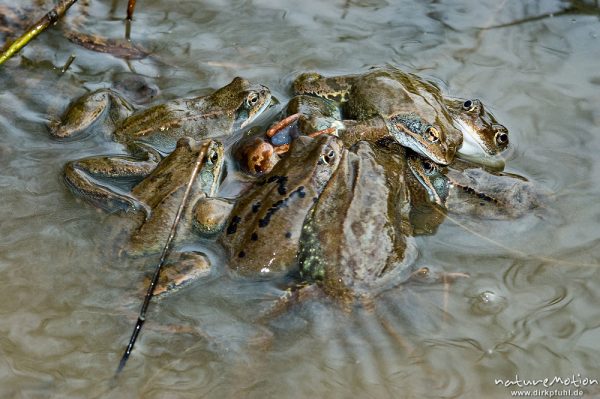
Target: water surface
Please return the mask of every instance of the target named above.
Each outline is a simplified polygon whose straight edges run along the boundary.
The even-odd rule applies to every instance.
[[[578,375],[600,379],[600,317],[599,230],[600,114],[600,11],[592,0],[586,13],[560,13],[571,3],[559,1],[302,1],[154,1],[138,2],[131,38],[152,51],[152,57],[130,62],[79,48],[62,37],[58,28],[46,33],[0,70],[0,193],[0,283],[3,293],[0,308],[0,396],[5,397],[308,397],[509,397],[509,389],[495,384],[494,379],[534,379]],[[285,103],[293,77],[302,71],[316,70],[323,74],[348,73],[389,62],[436,80],[452,95],[481,99],[510,130],[512,147],[506,170],[527,177],[552,193],[547,211],[515,221],[446,220],[434,235],[418,238],[419,262],[448,271],[469,273],[471,277],[451,284],[411,285],[385,294],[374,306],[347,313],[325,300],[310,301],[261,326],[251,318],[282,294],[269,284],[235,280],[222,273],[155,305],[127,368],[116,383],[110,381],[133,326],[137,286],[153,263],[114,262],[106,231],[117,219],[76,200],[61,182],[61,170],[67,160],[123,150],[98,136],[67,143],[50,140],[45,124],[74,98],[90,90],[111,86],[121,75],[136,72],[161,89],[156,101],[211,92],[238,75],[267,85]],[[125,1],[93,2],[85,31],[114,37],[122,35]],[[72,53],[78,58],[64,76],[50,70],[50,65],[62,65]],[[216,265],[223,265],[217,246],[206,248]],[[596,385],[587,391],[598,396],[600,389]]]

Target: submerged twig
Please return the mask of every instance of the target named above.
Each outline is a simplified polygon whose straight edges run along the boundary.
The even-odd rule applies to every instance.
[[[193,183],[206,154],[208,144],[204,144],[197,158],[188,182],[168,237],[164,247],[158,264],[156,268],[152,279],[147,291],[135,326],[129,342],[117,368],[116,376],[122,371],[131,353],[138,336],[145,321],[147,310],[160,276],[161,270],[170,251],[172,242],[176,234],[178,225],[189,196]]]
[[[61,73],[64,74],[68,69],[72,63],[75,59],[76,58],[75,55],[71,55],[64,65],[61,69]]]
[[[135,7],[136,3],[136,0],[130,0],[128,1],[127,12],[127,20],[132,20]]]
[[[149,55],[149,51],[139,45],[134,44],[129,41],[121,39],[113,39],[66,30],[63,33],[68,40],[91,51],[110,54],[118,58],[131,59],[136,60],[145,58]]]
[[[57,5],[39,20],[31,26],[28,30],[5,49],[0,56],[0,65],[9,59],[29,43],[33,39],[36,37],[50,26],[56,23],[77,0],[61,0]]]

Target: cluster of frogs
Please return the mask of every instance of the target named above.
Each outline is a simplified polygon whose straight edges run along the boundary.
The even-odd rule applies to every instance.
[[[292,84],[294,95],[269,130],[250,134],[247,126],[275,102],[268,88],[239,77],[207,96],[175,100],[137,111],[117,92],[104,88],[76,100],[50,129],[54,137],[65,139],[101,129],[126,148],[129,155],[97,156],[68,162],[64,169],[65,181],[75,194],[105,209],[124,209],[138,218],[136,228],[129,232],[125,252],[132,256],[159,252],[166,241],[196,160],[202,150],[206,156],[192,187],[188,205],[179,225],[177,244],[200,237],[217,240],[229,256],[227,268],[234,274],[248,278],[283,277],[295,287],[313,285],[329,296],[349,303],[360,297],[373,296],[429,270],[418,266],[414,235],[432,233],[448,212],[490,219],[511,219],[520,217],[540,205],[540,195],[533,184],[521,177],[500,172],[504,164],[501,153],[509,146],[508,132],[478,100],[446,97],[435,83],[391,66],[374,67],[361,74],[325,77],[313,72],[299,75]],[[201,252],[176,253],[157,289],[157,294],[168,293],[210,272],[211,265]],[[245,190],[233,200],[216,196],[226,165],[246,172]],[[129,190],[112,183],[122,179],[136,182]],[[234,157],[226,161],[225,153],[230,150]]]

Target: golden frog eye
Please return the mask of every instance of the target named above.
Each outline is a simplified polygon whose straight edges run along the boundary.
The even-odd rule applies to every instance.
[[[255,92],[251,92],[247,97],[246,102],[249,106],[255,106],[259,99],[259,94]]]
[[[440,134],[438,130],[434,127],[432,126],[428,126],[425,131],[426,139],[432,143],[436,143],[438,142],[440,138]]]

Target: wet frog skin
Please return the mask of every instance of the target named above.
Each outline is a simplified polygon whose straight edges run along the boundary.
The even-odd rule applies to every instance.
[[[444,98],[445,103],[455,120],[458,127],[463,135],[463,143],[459,151],[460,157],[474,162],[483,164],[490,167],[502,170],[504,166],[504,159],[498,155],[508,148],[509,144],[509,140],[508,129],[497,121],[493,114],[490,113],[480,100],[476,99]]]
[[[139,179],[148,175],[162,158],[157,148],[165,152],[171,151],[178,139],[188,135],[195,139],[231,134],[235,130],[246,125],[259,115],[270,103],[271,95],[269,90],[264,86],[253,84],[242,78],[235,78],[231,83],[208,96],[189,99],[175,100],[132,114],[133,109],[122,97],[109,90],[103,90],[92,93],[76,101],[65,114],[62,121],[50,126],[53,136],[59,138],[70,138],[93,129],[93,125],[101,116],[105,116],[108,127],[114,127],[113,139],[125,145],[131,155],[116,156],[112,155],[91,157],[69,162],[64,169],[66,183],[75,193],[101,207],[108,197],[120,201],[120,207],[126,210],[137,208],[137,204],[131,201],[117,191],[99,183],[98,180],[109,178],[119,178]]]
[[[382,67],[372,69],[362,75],[351,75],[328,78],[320,78],[315,74],[301,75],[294,84],[294,89],[300,93],[311,94],[328,98],[333,97],[325,95],[327,86],[332,85],[335,98],[341,98],[345,118],[363,121],[378,117],[382,118],[387,122],[388,132],[403,144],[440,163],[446,164],[450,162],[462,140],[462,135],[454,126],[446,109],[434,95],[425,89],[407,74],[400,74]],[[340,91],[345,93],[339,96]]]
[[[545,193],[532,183],[517,175],[487,171],[477,165],[463,161],[457,162],[448,167],[443,167],[412,153],[408,158],[408,164],[413,174],[427,191],[430,203],[438,206],[450,213],[461,215],[465,215],[492,220],[508,220],[522,217],[544,204]]]
[[[300,272],[303,278],[310,282],[315,282],[329,295],[343,302],[350,302],[357,298],[373,296],[410,278],[412,274],[416,251],[411,239],[412,231],[407,219],[410,207],[410,198],[402,174],[406,166],[403,156],[378,148],[377,144],[361,141],[343,154],[338,168],[329,181],[304,224],[300,244],[299,256]]]
[[[285,111],[288,116],[294,114],[299,113],[300,117],[297,123],[299,130],[306,135],[332,127],[339,128],[343,128],[342,117],[341,111],[338,105],[333,101],[318,97],[304,95],[300,95],[292,98],[288,103]]]
[[[277,163],[271,172],[263,176],[247,191],[240,196],[220,237],[220,241],[230,257],[229,268],[239,275],[252,277],[285,274],[295,267],[299,239],[304,219],[337,167],[343,147],[337,138],[327,135],[313,139],[306,137],[300,137],[294,141],[286,157]]]
[[[442,130],[447,129],[450,135],[449,140],[452,145],[458,145],[462,139],[463,143],[458,150],[459,156],[494,167],[501,168],[504,161],[497,155],[508,147],[508,130],[503,125],[499,124],[493,115],[487,111],[478,99],[466,100],[458,98],[445,97],[439,87],[434,83],[413,74],[404,72],[393,66],[387,65],[382,67],[374,67],[363,74],[346,75],[330,77],[325,77],[316,73],[303,73],[293,82],[293,89],[296,94],[305,94],[338,100],[346,109],[355,114],[355,118],[364,118],[369,115],[376,113],[378,107],[382,107],[384,113],[390,113],[390,100],[384,96],[369,95],[376,101],[352,100],[351,91],[355,84],[366,78],[386,77],[401,84],[407,84],[405,88],[415,96],[419,96],[434,108],[440,117],[442,124]],[[463,139],[457,137],[454,127],[459,129]],[[432,123],[426,118],[421,120]],[[345,118],[352,118],[349,114]],[[387,87],[392,87],[388,82]]]
[[[232,206],[227,202],[214,197],[219,187],[224,166],[224,149],[222,144],[213,140],[199,142],[187,137],[179,140],[174,151],[160,163],[152,173],[133,188],[129,194],[144,204],[145,212],[140,212],[132,218],[134,226],[118,233],[120,253],[133,257],[152,255],[161,252],[169,235],[199,153],[204,149],[205,153],[204,161],[192,184],[185,209],[179,222],[174,242],[176,247],[198,237],[209,237],[217,232],[224,224],[226,218],[223,214],[223,208],[230,210]],[[155,291],[155,295],[168,295],[196,280],[210,274],[211,266],[209,258],[204,253],[193,251],[180,252],[176,250],[169,255],[167,264],[163,268],[160,279]],[[217,207],[221,213],[215,216],[221,222],[214,222],[206,226],[201,224],[205,219],[197,219],[198,215],[213,212]]]
[[[180,220],[177,237],[178,241],[184,239],[192,233],[194,220],[194,215],[199,211],[195,205],[201,201],[214,197],[219,186],[224,165],[224,149],[222,144],[217,141],[211,140],[199,142],[187,137],[179,140],[174,151],[160,163],[154,171],[131,190],[131,195],[138,201],[144,204],[146,211],[140,225],[131,236],[127,252],[132,255],[139,255],[159,252],[164,245],[170,232],[176,214],[181,202],[197,158],[202,149],[206,148],[205,159],[192,185],[188,199],[188,205]]]
[[[237,76],[232,82],[209,95],[188,99],[177,99],[134,113],[132,107],[117,93],[111,90],[100,90],[84,96],[75,102],[66,112],[61,121],[50,125],[51,133],[55,138],[71,138],[85,132],[101,117],[107,117],[107,124],[114,126],[113,136],[116,141],[123,143],[138,141],[155,145],[174,145],[177,139],[187,136],[197,139],[225,135],[244,127],[258,116],[269,105],[271,98],[270,90],[264,86],[252,83]]]

